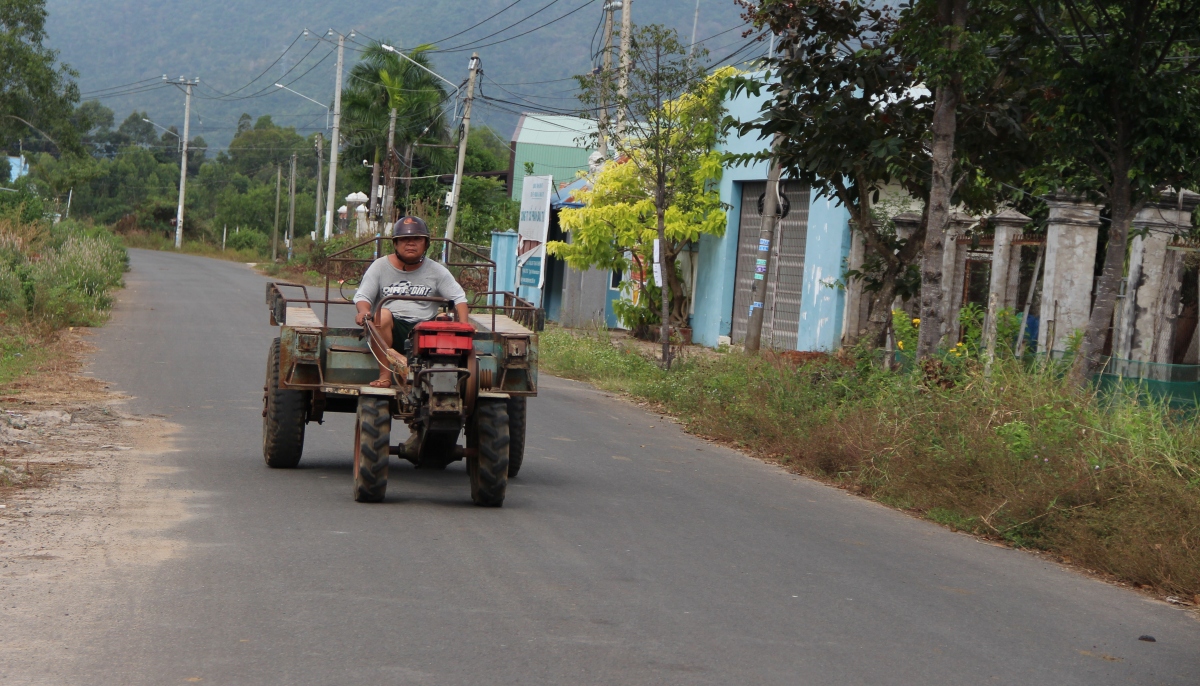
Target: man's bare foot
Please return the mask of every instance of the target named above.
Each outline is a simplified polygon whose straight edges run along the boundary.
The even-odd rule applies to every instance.
[[[377,388],[390,388],[392,384],[390,376],[388,377],[382,377],[370,382],[369,386]]]

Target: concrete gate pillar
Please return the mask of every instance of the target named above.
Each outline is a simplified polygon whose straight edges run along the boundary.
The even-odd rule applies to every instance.
[[[920,227],[923,217],[921,213],[909,211],[896,215],[892,219],[898,239],[910,240]],[[903,309],[912,317],[916,317],[919,310],[919,297],[915,297],[903,302],[898,295],[893,304],[893,309]]]
[[[943,258],[941,341],[946,344],[957,342],[961,334],[961,327],[958,321],[959,312],[963,305],[966,276],[967,249],[958,244],[958,239],[977,223],[974,217],[956,212],[952,216],[945,238]]]
[[[853,345],[865,329],[866,321],[866,300],[863,296],[863,285],[861,279],[847,279],[846,284],[846,293],[842,341],[843,346]],[[847,271],[861,269],[865,256],[865,241],[861,232],[855,227],[854,222],[850,222],[851,244],[846,267]]]
[[[1031,219],[1021,213],[1011,209],[1006,209],[990,218],[989,223],[994,227],[993,253],[987,315],[985,325],[985,339],[988,350],[993,352],[996,341],[996,319],[1000,310],[1007,307],[1012,308],[1015,303],[1019,289],[1019,275],[1020,259],[1014,241]]]
[[[1177,234],[1186,233],[1191,227],[1191,214],[1200,196],[1186,191],[1182,193],[1164,193],[1158,202],[1149,203],[1137,214],[1133,222],[1133,231],[1139,233],[1132,239],[1127,285],[1114,338],[1114,352],[1117,357],[1141,362],[1172,363],[1175,325],[1181,306],[1180,293],[1183,270],[1183,253],[1167,248]]]
[[[1061,351],[1075,331],[1084,329],[1089,319],[1098,235],[1100,207],[1079,197],[1063,195],[1056,195],[1047,200],[1049,211],[1038,339],[1039,352]]]

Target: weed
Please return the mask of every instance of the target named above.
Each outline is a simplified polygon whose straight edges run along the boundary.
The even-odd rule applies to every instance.
[[[547,329],[540,338],[540,361],[547,372],[581,380],[658,404],[694,432],[772,457],[790,468],[918,513],[943,524],[1026,547],[1056,552],[1090,568],[1174,594],[1200,594],[1200,419],[1133,393],[1080,393],[1063,379],[1062,362],[1030,367],[1008,356],[997,358],[989,378],[971,357],[945,356],[932,380],[922,368],[896,374],[881,369],[872,353],[861,351],[846,358],[814,358],[794,363],[784,356],[731,353],[714,358],[691,357],[667,373],[653,361],[615,346],[604,332],[582,337],[560,329]]]

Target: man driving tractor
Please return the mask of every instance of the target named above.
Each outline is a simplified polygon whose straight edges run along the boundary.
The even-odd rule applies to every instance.
[[[456,321],[469,324],[466,294],[446,267],[425,257],[431,241],[429,229],[421,218],[406,216],[395,222],[392,239],[395,253],[376,259],[366,271],[354,298],[357,311],[355,322],[362,327],[382,298],[393,295],[438,298],[454,301]],[[402,353],[403,344],[418,323],[431,320],[438,314],[438,303],[431,301],[395,300],[386,303],[374,322],[384,343]],[[392,386],[392,370],[380,363],[380,377],[369,384],[374,387],[387,388]],[[378,360],[387,360],[386,354],[371,338],[370,345]]]

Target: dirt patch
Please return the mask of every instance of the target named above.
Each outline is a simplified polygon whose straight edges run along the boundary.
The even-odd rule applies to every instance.
[[[109,390],[104,382],[80,373],[85,354],[90,351],[81,331],[67,331],[54,344],[54,362],[12,384],[0,398],[0,626],[0,654],[4,654],[9,675],[43,673],[39,656],[75,650],[90,633],[104,628],[114,586],[182,553],[182,544],[170,536],[170,529],[187,517],[185,497],[166,482],[176,469],[163,463],[163,455],[171,451],[176,426],[157,418],[131,416],[123,411],[123,397]]]

